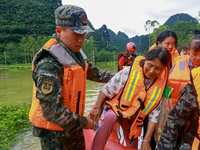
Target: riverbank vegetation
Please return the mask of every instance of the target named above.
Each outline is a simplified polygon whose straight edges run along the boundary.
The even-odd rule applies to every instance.
[[[11,146],[17,142],[23,137],[18,135],[21,135],[19,134],[25,132],[26,128],[28,130],[30,130],[31,124],[28,118],[28,114],[30,107],[30,103],[31,102],[27,103],[20,104],[16,102],[15,103],[11,103],[10,104],[9,99],[7,103],[5,102],[0,104],[0,145],[0,149],[7,149],[8,146]]]
[[[9,98],[0,97],[0,149],[10,149],[7,147],[11,147],[21,140],[23,138],[23,134],[26,130],[30,130],[31,128],[31,124],[29,120],[28,115],[30,109],[31,99],[23,98],[23,100],[18,100],[11,98],[7,97]],[[29,71],[31,71],[31,64],[19,64],[17,65],[0,65],[0,81],[3,80],[7,80],[8,76],[7,73],[14,72]]]

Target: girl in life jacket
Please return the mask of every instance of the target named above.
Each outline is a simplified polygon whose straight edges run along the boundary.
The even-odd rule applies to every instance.
[[[169,69],[170,69],[170,63],[171,59],[169,51],[165,48],[161,46],[157,46],[150,51],[144,56],[137,56],[131,66],[125,68],[121,71],[116,74],[106,85],[104,85],[100,91],[94,110],[91,112],[90,116],[96,123],[98,120],[100,115],[100,111],[101,107],[104,102],[106,103],[104,111],[105,116],[95,136],[93,141],[92,150],[102,150],[106,144],[116,122],[120,124],[123,130],[124,137],[127,147],[136,148],[137,150],[138,142],[138,137],[140,136],[143,125],[143,120],[148,116],[149,120],[148,124],[148,128],[141,146],[141,150],[150,148],[150,144],[149,142],[157,122],[157,118],[159,114],[159,105],[161,97],[165,87]],[[105,100],[106,98],[107,96],[110,100]]]

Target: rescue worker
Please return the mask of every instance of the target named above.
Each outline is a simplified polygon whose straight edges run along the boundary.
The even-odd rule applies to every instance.
[[[122,127],[126,144],[129,147],[137,149],[138,143],[137,137],[140,136],[143,124],[143,120],[149,115],[148,129],[145,136],[141,146],[141,150],[148,149],[150,148],[150,141],[151,137],[156,125],[158,115],[160,110],[159,108],[159,104],[163,91],[165,87],[168,74],[170,67],[171,56],[168,50],[161,46],[157,46],[146,54],[145,57],[141,56],[137,56],[131,66],[125,68],[119,72],[105,85],[104,85],[99,94],[94,110],[90,114],[91,118],[96,122],[98,121],[100,114],[100,110],[102,105],[107,97],[111,100],[105,103],[109,106],[105,110],[105,116],[97,132],[93,141],[92,150],[102,150],[106,144],[116,122],[118,122]]]
[[[157,45],[161,45],[167,49],[168,49],[171,55],[172,62],[172,66],[177,62],[177,58],[179,55],[178,51],[176,50],[177,44],[177,37],[174,31],[168,29],[163,31],[158,35],[158,36],[155,44],[151,46],[149,50],[150,50]]]
[[[164,111],[163,109],[167,109],[171,110],[176,104],[178,100],[179,96],[179,94],[182,88],[189,83],[190,83],[190,74],[191,70],[200,66],[200,34],[196,35],[195,35],[190,39],[189,43],[189,47],[190,55],[179,56],[178,58],[178,62],[172,67],[169,73],[168,81],[167,86],[172,89],[171,94],[171,98],[165,99],[170,103],[172,103],[171,108],[162,107],[160,108]],[[162,122],[158,124],[158,128],[157,130],[158,134],[156,136],[158,137],[158,141],[159,141],[159,137],[162,132],[163,126],[164,126],[167,119],[168,113],[164,113],[166,114],[160,114],[159,118],[163,119],[164,118],[165,118]]]
[[[178,101],[174,107],[170,112],[166,123],[163,130],[158,147],[159,150],[169,150],[182,149],[187,150],[200,150],[200,106],[200,67],[196,68],[191,71],[191,83],[189,83],[185,86],[184,86],[180,92],[180,96]],[[180,144],[178,144],[178,133],[182,138],[181,142],[187,143],[191,146],[189,147],[180,147]]]
[[[33,71],[32,75],[34,83],[33,84],[33,95],[31,108],[29,114],[29,118],[33,126],[33,135],[39,137],[40,137],[41,146],[42,150],[59,149],[72,150],[84,150],[85,148],[83,129],[91,129],[95,130],[95,126],[93,120],[89,117],[84,116],[86,81],[86,79],[106,83],[114,74],[101,70],[89,63],[86,56],[81,48],[84,42],[86,33],[95,32],[89,27],[86,12],[82,8],[72,5],[64,5],[59,7],[55,10],[56,32],[48,42],[38,51],[33,60]]]
[[[136,46],[133,42],[129,42],[128,44],[127,42],[126,48],[126,52],[123,52],[119,53],[118,60],[118,71],[119,71],[126,67],[126,66],[130,66],[133,59],[135,59],[135,58],[137,55],[133,53],[136,51]]]

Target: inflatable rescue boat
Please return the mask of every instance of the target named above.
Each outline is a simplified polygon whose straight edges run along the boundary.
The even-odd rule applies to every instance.
[[[127,147],[125,145],[125,143],[123,137],[123,132],[119,124],[117,123],[116,123],[114,128],[105,146],[104,150],[138,150],[133,148]],[[84,133],[86,146],[86,150],[91,150],[92,145],[94,137],[96,133],[96,131],[85,129],[84,128]],[[99,120],[98,124],[99,126],[104,117],[104,113],[103,112]],[[92,110],[93,110],[95,106],[94,106]],[[89,113],[88,117],[90,115]]]

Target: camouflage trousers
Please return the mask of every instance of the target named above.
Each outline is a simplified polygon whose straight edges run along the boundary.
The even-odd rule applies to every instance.
[[[40,137],[41,146],[42,150],[85,150],[85,141],[84,137],[83,130],[80,130],[75,133],[71,134],[69,135],[71,136],[66,136],[65,132],[63,131],[58,131],[44,130],[42,133],[42,135]]]

